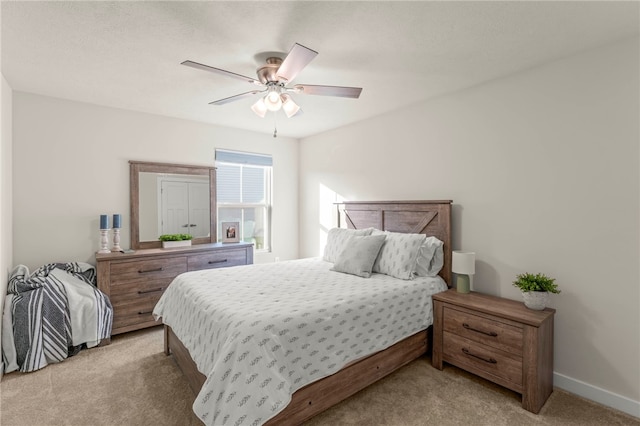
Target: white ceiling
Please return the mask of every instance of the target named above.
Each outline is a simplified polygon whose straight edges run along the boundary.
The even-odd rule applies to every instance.
[[[297,77],[294,83],[363,87],[362,96],[358,100],[320,96],[294,95],[305,114],[288,120],[281,110],[276,116],[279,135],[301,138],[395,110],[449,92],[455,91],[620,39],[639,35],[639,2],[581,2],[577,1],[445,2],[309,2],[303,1],[213,2],[58,2],[2,1],[2,73],[14,90],[240,128],[272,134],[275,115],[259,118],[249,108],[256,99],[248,98],[221,106],[211,106],[208,102],[254,89],[249,83],[179,65],[187,59],[253,77],[261,53],[271,51],[288,52],[295,41],[320,53]]]

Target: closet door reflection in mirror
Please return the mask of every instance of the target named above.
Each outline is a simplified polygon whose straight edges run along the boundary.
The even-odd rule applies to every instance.
[[[195,237],[206,237],[210,235],[209,222],[210,217],[209,204],[209,180],[207,176],[148,173],[143,172],[139,174],[140,196],[140,241],[156,241],[161,234],[189,234]]]

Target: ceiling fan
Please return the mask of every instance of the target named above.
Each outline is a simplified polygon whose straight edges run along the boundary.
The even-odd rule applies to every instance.
[[[250,108],[263,119],[268,111],[277,111],[282,109],[289,119],[302,111],[293,100],[289,93],[359,98],[362,88],[352,87],[317,85],[301,84],[289,85],[299,72],[307,66],[316,56],[317,52],[299,44],[295,43],[284,59],[274,56],[268,57],[265,64],[257,69],[257,79],[249,77],[229,71],[188,60],[180,64],[242,80],[260,87],[260,88],[211,102],[212,105],[221,105],[258,94],[265,93]]]

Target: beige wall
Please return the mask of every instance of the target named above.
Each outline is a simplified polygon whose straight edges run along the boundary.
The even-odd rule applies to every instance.
[[[99,248],[99,214],[123,214],[122,247],[129,248],[129,160],[151,161],[213,166],[215,148],[225,148],[273,155],[274,166],[273,253],[256,253],[255,263],[273,261],[276,256],[283,260],[297,257],[298,145],[295,139],[281,138],[194,122],[35,95],[16,91],[14,95],[13,110],[14,127],[13,132],[14,250],[13,262],[34,268],[46,263],[58,261],[81,261],[94,263],[94,254]]]
[[[1,101],[0,108],[1,123],[0,146],[0,177],[1,181],[0,186],[0,326],[1,321],[8,281],[8,276],[11,270],[13,261],[12,205],[12,91],[4,77],[0,73],[0,97]],[[3,371],[2,363],[0,361],[0,378]],[[0,342],[2,335],[2,328],[0,327]]]
[[[477,256],[475,290],[520,301],[519,291],[511,285],[515,275],[522,272],[543,272],[556,278],[563,293],[551,297],[551,303],[557,310],[555,328],[555,384],[586,395],[592,390],[600,400],[640,416],[640,374],[639,167],[639,46],[637,38],[588,52],[390,114],[300,141],[300,250],[302,257],[320,254],[326,227],[332,227],[333,199],[352,200],[453,199],[454,248],[475,251]],[[398,95],[404,90],[420,90],[401,86]]]

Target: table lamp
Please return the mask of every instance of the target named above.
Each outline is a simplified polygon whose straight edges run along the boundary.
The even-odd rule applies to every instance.
[[[452,270],[456,275],[456,290],[460,293],[470,293],[470,280],[469,275],[473,275],[475,272],[475,252],[452,251]]]

